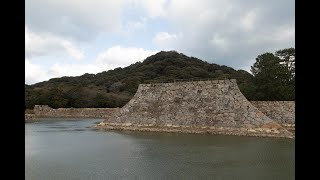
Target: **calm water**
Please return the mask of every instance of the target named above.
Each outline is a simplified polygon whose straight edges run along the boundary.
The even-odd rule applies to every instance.
[[[25,124],[25,177],[29,180],[73,179],[77,180],[82,179],[217,179],[228,179],[259,180],[263,179],[274,180],[294,179],[295,169],[295,140],[283,139],[227,136],[184,134],[125,132],[115,131],[105,132],[92,130],[86,127],[101,120],[95,119],[79,120],[45,119],[40,122]]]

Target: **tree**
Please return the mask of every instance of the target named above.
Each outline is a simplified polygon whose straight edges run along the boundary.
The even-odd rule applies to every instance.
[[[253,66],[251,66],[251,71],[254,76],[254,84],[256,88],[255,92],[256,94],[255,98],[259,100],[295,100],[295,87],[294,69],[292,63],[288,63],[294,58],[290,58],[291,50],[281,50],[276,52],[278,53],[275,55],[271,53],[265,53],[257,57],[255,62]],[[286,62],[285,58],[289,59]]]
[[[66,99],[62,88],[58,87],[54,87],[56,88],[52,88],[50,92],[47,97],[49,102],[48,105],[53,108],[67,107],[66,106],[68,102],[68,99]]]
[[[293,48],[288,48],[286,49],[280,50],[275,52],[275,55],[281,59],[281,63],[286,65],[286,66],[290,72],[292,77],[290,78],[295,79],[295,49]]]

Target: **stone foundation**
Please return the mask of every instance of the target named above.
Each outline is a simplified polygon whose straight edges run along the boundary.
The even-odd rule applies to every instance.
[[[135,131],[142,131],[157,132],[180,133],[203,134],[212,134],[229,135],[244,136],[263,137],[267,137],[290,138],[294,138],[293,134],[284,129],[268,128],[242,128],[222,127],[218,127],[210,126],[212,127],[180,126],[176,125],[174,126],[170,125],[163,127],[157,127],[149,125],[140,125],[126,124],[122,124],[112,123],[108,124],[101,122],[100,124],[92,126],[93,129],[100,130],[112,130]]]
[[[190,132],[217,133],[239,135],[248,135],[274,137],[293,137],[293,134],[287,130],[277,122],[272,120],[249,102],[241,93],[237,85],[236,80],[230,80],[200,81],[150,84],[140,84],[134,97],[118,112],[106,120],[95,128],[110,129],[137,130],[152,131],[167,131]],[[261,128],[266,130],[260,132]],[[216,129],[221,127],[221,131]]]
[[[36,114],[25,114],[25,122],[34,122],[36,120],[35,115]]]
[[[112,116],[112,115],[120,110],[120,108],[62,108],[54,109],[46,105],[35,105],[34,109],[35,115],[38,118],[108,118]]]
[[[252,105],[259,109],[259,110],[271,119],[281,124],[286,126],[287,124],[294,125],[295,123],[295,101],[250,101]]]

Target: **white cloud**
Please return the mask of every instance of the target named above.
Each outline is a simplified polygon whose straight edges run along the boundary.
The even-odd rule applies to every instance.
[[[278,42],[284,42],[291,41],[295,39],[295,30],[294,26],[282,26],[278,28],[277,27],[273,35],[274,40]]]
[[[287,0],[278,1],[272,0],[268,1],[256,0],[227,0],[223,1],[219,0],[170,0],[166,10],[168,14],[166,18],[174,28],[170,31],[181,32],[184,36],[177,41],[173,41],[164,45],[163,46],[183,52],[188,53],[201,59],[220,64],[222,64],[236,68],[241,67],[248,62],[253,60],[260,53],[268,52],[270,49],[281,48],[285,48],[294,46],[294,28],[290,28],[294,25],[294,2]]]
[[[154,39],[154,40],[158,42],[171,40],[172,39],[176,39],[178,36],[175,34],[170,34],[166,32],[161,32],[157,33]]]
[[[166,4],[170,1],[168,0],[131,0],[132,5],[137,8],[141,8],[147,13],[148,17],[153,18],[162,17],[166,17],[167,15],[166,8]]]
[[[175,34],[173,33],[171,34],[167,32],[159,32],[154,36],[153,40],[153,44],[154,43],[159,46],[163,48],[169,48],[174,47],[183,36],[183,34],[181,33]]]
[[[66,37],[70,37],[77,40],[86,40],[95,38],[102,32],[116,32],[120,30],[122,25],[122,13],[126,0],[117,0],[115,1],[103,0],[45,0],[47,1],[40,0],[26,0],[26,25],[34,32],[38,33],[49,32],[57,36]]]
[[[263,0],[178,0],[119,0],[115,1],[97,0],[45,0],[26,0],[26,59],[26,66],[28,66],[28,82],[41,78],[32,75],[31,70],[34,70],[37,76],[48,77],[55,75],[80,75],[87,72],[94,73],[114,68],[118,66],[123,67],[142,60],[146,57],[157,52],[133,47],[135,43],[144,45],[144,49],[151,42],[160,50],[176,50],[214,63],[227,65],[235,68],[240,67],[249,67],[257,55],[263,53],[294,46],[295,39],[294,18],[294,2],[287,0],[278,1],[274,0],[267,1]],[[74,59],[85,59],[82,42],[98,42],[98,49],[105,45],[100,42],[106,42],[105,46],[114,46],[97,55],[91,62],[75,65],[59,63],[52,66],[50,70],[38,65],[34,64],[33,57],[46,56],[52,59],[58,57],[65,60],[66,54]],[[128,44],[119,47],[111,43],[115,41]],[[86,44],[95,52],[95,44]],[[93,40],[100,37],[106,37],[111,39],[100,39]],[[90,55],[95,53],[89,51],[85,53]],[[136,32],[144,32],[139,34]]]
[[[36,82],[38,82],[46,80],[49,78],[45,70],[39,66],[31,63],[28,59],[25,59],[25,83],[28,84],[32,84]]]
[[[230,15],[234,9],[232,4],[227,0],[223,1],[219,0],[196,0],[198,1],[190,0],[171,0],[168,6],[168,18],[176,24],[180,25],[187,24],[192,28],[200,28],[196,26],[198,25],[207,26],[217,22],[224,22],[228,15]]]
[[[127,66],[131,64],[139,61],[143,61],[146,57],[150,56],[158,52],[159,51],[155,51],[145,50],[143,48],[127,47],[122,47],[118,45],[110,48],[99,54],[96,59],[96,63],[98,64],[102,64],[115,65],[121,67]]]
[[[225,51],[226,51],[229,45],[229,43],[227,39],[216,33],[215,33],[211,39],[209,41],[214,48],[218,50]]]
[[[98,73],[103,71],[107,69],[107,70],[115,68],[114,66],[107,66],[109,65],[102,66],[98,66],[95,64],[62,64],[56,63],[51,66],[52,67],[46,68],[38,65],[32,64],[27,58],[25,61],[25,83],[28,84],[33,84],[39,82],[48,80],[52,78],[60,77],[65,76],[78,76],[82,75],[86,73]]]
[[[27,84],[33,84],[41,81],[48,80],[55,77],[70,76],[78,76],[82,75],[86,73],[91,73],[95,74],[100,72],[105,71],[119,67],[124,67],[136,62],[141,61],[150,56],[158,52],[159,51],[144,50],[143,48],[129,47],[114,46],[109,48],[103,52],[99,53],[96,59],[88,63],[84,64],[75,64],[59,63],[55,63],[49,67],[49,68],[33,64],[27,59],[25,61],[25,73],[26,71],[25,82]]]
[[[55,64],[47,70],[47,74],[48,73],[50,77],[54,77],[71,76],[78,76],[82,75],[86,73],[96,73],[104,71],[106,69],[111,69],[111,67],[99,66],[98,66],[95,64],[59,64],[57,63]]]
[[[71,42],[69,41],[63,40],[61,43],[61,44],[66,50],[69,54],[70,56],[76,59],[82,59],[84,57],[84,53],[81,51],[75,48]]]
[[[84,56],[83,52],[78,49],[69,41],[53,35],[48,33],[44,34],[36,34],[30,31],[28,27],[25,27],[25,56],[31,58],[37,56],[44,56],[48,55],[52,56],[64,54],[64,53],[67,54],[76,59],[82,59]]]
[[[146,29],[147,18],[145,17],[140,17],[140,19],[136,21],[130,21],[125,24],[123,31],[124,33],[131,34],[138,31],[145,31]]]
[[[264,32],[255,36],[250,37],[247,41],[251,44],[258,44],[262,42],[273,44],[273,48],[275,45],[279,46],[274,48],[285,48],[283,47],[278,47],[281,46],[285,46],[285,44],[291,44],[291,46],[294,46],[295,34],[295,30],[294,26],[289,26],[285,25],[285,26],[270,28],[268,32]]]
[[[254,30],[255,26],[254,25],[256,18],[257,15],[256,10],[252,10],[248,12],[247,12],[244,17],[240,20],[242,28],[246,31],[248,32]]]

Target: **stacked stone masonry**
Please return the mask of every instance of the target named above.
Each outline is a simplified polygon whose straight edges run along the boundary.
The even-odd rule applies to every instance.
[[[36,120],[35,115],[36,114],[25,114],[25,122],[32,122]]]
[[[295,124],[295,102],[293,101],[251,101],[251,104],[255,106],[257,108],[263,113],[271,119],[283,125],[290,125],[288,126]]]
[[[34,108],[34,112],[36,116],[37,117],[42,118],[51,117],[70,118],[108,118],[121,109],[119,108],[62,108],[54,109],[46,105],[36,105]]]
[[[155,84],[140,84],[134,97],[118,112],[106,119],[100,126],[109,129],[136,129],[140,127],[139,129],[151,130],[158,131],[155,129],[180,129],[179,131],[193,130],[199,133],[198,129],[202,129],[214,133],[220,128],[226,128],[233,132],[240,132],[240,128],[245,129],[246,134],[258,135],[265,136],[262,134],[274,134],[274,133],[266,129],[276,129],[275,133],[279,136],[283,136],[292,137],[292,133],[289,132],[276,122],[272,120],[260,111],[247,100],[240,91],[235,80],[231,80],[200,81],[186,82],[163,83]]]

